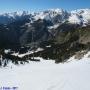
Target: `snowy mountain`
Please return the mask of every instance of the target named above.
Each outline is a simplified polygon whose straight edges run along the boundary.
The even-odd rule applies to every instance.
[[[81,24],[85,25],[89,23],[90,23],[90,9],[80,9],[69,12],[65,10],[61,9],[51,9],[47,10],[39,12],[33,13],[26,11],[17,11],[19,12],[8,13],[0,14],[0,23],[4,23],[2,24],[14,22],[16,20],[22,20],[26,18],[30,20],[30,22],[32,22],[40,19],[50,21],[54,24],[58,23],[62,23],[66,21],[67,21],[74,24]]]
[[[67,21],[73,24],[83,24],[84,25],[90,23],[90,9],[80,9],[69,12],[62,9],[52,9],[48,10],[41,12],[35,14],[34,17],[35,20],[42,19],[43,19],[53,22],[55,24],[56,23],[60,23],[61,22],[62,23],[66,21]]]
[[[51,9],[44,11],[35,13],[25,12],[27,11],[19,12],[0,14],[0,86],[0,90],[52,90],[90,90],[90,9],[83,9],[75,10],[70,12],[60,9]],[[33,55],[35,59],[34,61],[33,59]]]
[[[34,18],[35,20],[42,19],[49,21],[50,21],[55,24],[55,23],[59,23],[65,21],[68,17],[68,13],[65,11],[61,9],[52,9],[48,10],[45,11],[41,12],[40,12],[34,15]]]
[[[68,12],[61,9],[52,9],[44,11],[35,13],[25,12],[27,11],[10,13],[0,14],[0,86],[0,90],[52,90],[90,90],[90,9],[81,9]],[[33,60],[33,55],[35,60]]]
[[[90,9],[81,9],[69,12],[66,11],[61,9],[49,9],[51,10],[46,10],[41,12],[33,13],[22,11],[24,12],[16,12],[12,13],[0,14],[0,46],[1,52],[0,50],[1,55],[5,58],[8,58],[9,60],[13,58],[14,61],[18,60],[22,60],[22,58],[12,56],[5,54],[3,50],[6,49],[10,49],[15,52],[18,53],[18,52],[22,54],[28,53],[28,50],[32,50],[33,48],[33,42],[35,43],[35,49],[37,49],[37,47],[43,48],[43,51],[36,52],[35,55],[36,56],[41,56],[42,58],[49,59],[53,59],[57,63],[64,61],[65,61],[77,52],[79,51],[88,49],[89,51],[90,45]],[[24,58],[23,56],[23,60],[26,60],[28,57],[28,55],[27,54]],[[32,54],[30,54],[29,57],[33,57],[32,56]],[[32,41],[32,37],[33,37],[33,41]],[[49,46],[51,47],[46,47]],[[33,32],[33,35],[32,34]]]
[[[78,24],[82,23],[84,25],[90,23],[90,9],[80,9],[72,11],[71,10],[71,15],[69,16],[69,20],[67,20],[71,23]]]
[[[0,14],[0,23],[3,24],[8,24],[19,20],[23,21],[21,20],[27,19],[31,17],[31,14],[27,11],[20,11],[16,12],[8,13]]]

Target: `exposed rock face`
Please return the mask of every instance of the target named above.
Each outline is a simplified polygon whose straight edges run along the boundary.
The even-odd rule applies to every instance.
[[[76,52],[75,56],[76,57],[74,58],[79,60],[83,58],[84,56],[88,51],[85,50],[83,51]]]

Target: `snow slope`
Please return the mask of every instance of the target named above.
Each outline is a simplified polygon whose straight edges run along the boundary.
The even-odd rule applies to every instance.
[[[13,64],[9,64],[9,67],[4,68],[0,68],[0,87],[18,87],[18,88],[14,90],[90,90],[90,58],[87,58],[88,54],[81,60],[75,60],[73,57],[68,60],[68,62],[60,64],[55,64],[54,61],[50,60],[51,61],[41,59],[41,62],[30,62],[30,63],[25,65],[15,66]]]

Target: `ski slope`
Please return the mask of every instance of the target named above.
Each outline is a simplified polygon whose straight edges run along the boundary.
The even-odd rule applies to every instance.
[[[41,59],[41,62],[30,62],[29,64],[21,65],[16,66],[11,63],[5,68],[0,68],[0,87],[18,87],[15,89],[9,89],[12,90],[90,90],[90,59],[89,57],[88,59],[86,54],[85,57],[81,60],[75,60],[74,57],[71,57],[68,61],[68,62],[57,64],[53,63],[55,62],[51,60],[50,61]]]

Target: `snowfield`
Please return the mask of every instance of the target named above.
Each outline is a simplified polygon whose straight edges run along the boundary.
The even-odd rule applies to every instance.
[[[0,87],[17,87],[19,88],[13,90],[90,90],[90,58],[87,58],[88,55],[84,55],[86,56],[81,60],[75,60],[74,57],[71,57],[68,61],[68,62],[57,64],[53,63],[55,62],[51,60],[50,61],[41,59],[41,62],[30,62],[29,64],[21,65],[16,66],[11,63],[5,68],[0,68]]]

